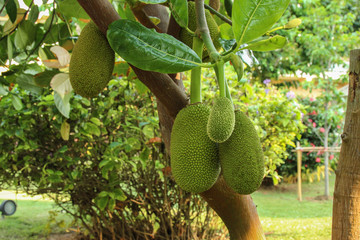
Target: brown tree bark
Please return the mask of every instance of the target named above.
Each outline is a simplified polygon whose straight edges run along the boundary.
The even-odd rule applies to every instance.
[[[207,191],[200,194],[218,214],[221,217],[228,229],[232,240],[256,240],[265,238],[257,212],[256,207],[250,196],[239,195],[231,190],[220,177],[213,187]],[[169,118],[175,118],[177,113],[188,104],[188,99],[182,88],[177,85],[169,75],[155,72],[149,72],[133,67],[132,67],[138,77],[151,91],[162,104],[160,109],[162,117],[167,119],[165,131],[168,131],[165,138],[166,142],[165,145],[169,147],[171,126],[172,122]],[[120,18],[117,13],[108,0],[77,0],[80,4],[98,26],[105,34],[109,24]],[[168,118],[163,116],[168,114]]]
[[[360,240],[360,49],[351,50],[350,57],[349,90],[348,95],[346,116],[344,129],[344,133],[341,135],[342,139],[342,143],[338,166],[336,172],[336,176],[334,196],[333,207],[332,230],[332,240]]]

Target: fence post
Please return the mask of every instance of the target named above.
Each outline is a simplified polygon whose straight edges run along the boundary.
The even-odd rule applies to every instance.
[[[302,151],[301,149],[300,142],[297,142],[297,146],[296,150],[297,154],[297,171],[298,193],[298,200],[301,201],[302,201],[302,194],[301,179],[301,175],[302,157]]]

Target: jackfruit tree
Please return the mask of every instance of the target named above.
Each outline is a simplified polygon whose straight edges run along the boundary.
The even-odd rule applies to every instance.
[[[260,141],[252,121],[234,105],[225,74],[225,64],[231,62],[240,83],[243,73],[244,64],[241,55],[241,51],[270,51],[282,48],[286,45],[286,38],[276,34],[277,30],[291,29],[287,26],[273,27],[289,5],[290,0],[259,0],[249,1],[231,0],[210,1],[210,6],[203,0],[188,1],[182,0],[127,0],[119,1],[97,0],[72,0],[54,1],[51,15],[41,28],[35,26],[38,10],[32,2],[28,3],[31,10],[27,18],[17,19],[18,14],[11,6],[16,3],[12,0],[6,6],[11,22],[2,28],[7,42],[0,42],[12,50],[14,41],[17,51],[29,52],[29,58],[37,52],[43,62],[60,70],[48,70],[35,79],[26,74],[32,69],[14,68],[17,73],[27,76],[27,82],[11,78],[9,80],[28,88],[30,92],[42,92],[42,86],[51,86],[54,90],[54,103],[67,120],[70,113],[70,102],[73,92],[83,97],[83,104],[88,107],[90,98],[102,97],[100,92],[107,88],[112,93],[108,83],[114,71],[121,71],[123,65],[130,66],[134,74],[151,92],[156,97],[163,142],[170,157],[170,165],[163,169],[172,176],[179,187],[187,194],[199,194],[219,216],[227,227],[231,240],[248,239],[252,240],[265,238],[258,215],[250,194],[257,190],[261,183],[265,173],[263,156]],[[202,101],[203,88],[202,73],[203,68],[213,69],[216,77],[213,81],[217,84],[216,96],[211,103]],[[94,192],[99,196],[96,211],[104,209],[120,211],[128,206],[117,198],[115,192],[103,193]],[[160,226],[164,239],[171,239],[173,229],[184,223],[174,223],[174,226]],[[188,72],[190,77],[190,89],[188,93],[182,86],[182,72]],[[64,138],[69,138],[68,127],[66,120],[59,128]],[[122,121],[113,118],[114,114],[109,110],[103,121]],[[20,57],[9,52],[10,63]],[[21,103],[13,94],[14,106],[20,107]],[[93,120],[87,127],[96,129],[97,120]],[[117,148],[117,144],[110,144],[106,151]],[[151,236],[157,232],[155,228],[147,230]],[[131,79],[127,67],[122,73]],[[76,26],[71,25],[74,18],[79,20]],[[104,159],[102,167],[108,163],[110,159]],[[178,239],[190,239],[187,234]],[[120,107],[114,111],[126,111]],[[69,53],[63,49],[69,50],[72,55],[70,60]],[[77,42],[72,41],[77,38],[71,35],[78,35]],[[25,38],[23,32],[30,33]],[[137,158],[141,158],[143,153],[139,153]],[[64,48],[53,48],[60,45]],[[120,232],[118,239],[123,237]],[[178,203],[173,203],[175,209]],[[154,194],[149,191],[147,195]],[[109,179],[113,176],[105,176]],[[15,36],[11,35],[15,31]]]

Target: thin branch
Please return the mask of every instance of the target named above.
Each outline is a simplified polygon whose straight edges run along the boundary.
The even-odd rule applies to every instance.
[[[22,18],[19,22],[19,23],[15,25],[17,26],[13,29],[7,34],[1,37],[0,40],[1,41],[6,37],[12,34],[25,19],[32,6],[33,2],[33,0],[32,0],[29,6],[28,10],[26,10]]]
[[[40,47],[44,40],[51,30],[54,18],[55,18],[55,9],[56,11],[55,4],[55,0],[53,3],[53,9],[54,7],[52,14],[52,16],[49,28],[47,29],[45,33],[42,37],[40,41],[31,51],[28,55],[26,59],[25,60],[26,63],[27,61],[34,52]]]
[[[7,4],[9,0],[6,0],[6,1],[3,6],[0,10],[0,14],[1,14]]]
[[[204,4],[205,8],[206,9],[207,9],[213,14],[217,16],[223,21],[227,23],[231,26],[232,26],[232,21],[229,19],[224,15],[220,13],[211,7],[207,4]]]

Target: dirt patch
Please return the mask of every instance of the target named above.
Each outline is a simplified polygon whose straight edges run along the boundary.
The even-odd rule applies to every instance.
[[[52,234],[46,239],[49,240],[83,240],[84,238],[80,235],[77,233],[60,233],[56,234]]]
[[[327,197],[323,195],[319,195],[321,196],[309,197],[304,198],[309,201],[312,201],[319,202],[333,200],[333,196],[331,196]]]

